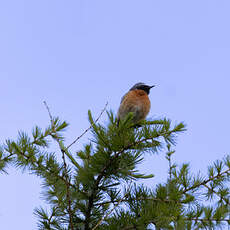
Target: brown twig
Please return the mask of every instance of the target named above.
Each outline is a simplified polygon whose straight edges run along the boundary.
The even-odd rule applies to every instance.
[[[219,173],[215,176],[213,176],[208,179],[207,179],[196,185],[190,186],[192,187],[185,189],[183,192],[182,190],[182,194],[184,194],[203,185],[203,186],[211,181],[213,181],[213,180],[223,176],[223,175],[228,173],[230,172],[230,168],[221,173]]]
[[[44,104],[48,112],[50,119],[51,124],[53,125],[53,118],[50,111],[48,104],[45,102],[47,101],[43,101]]]
[[[70,144],[68,145],[66,149],[68,149],[74,144],[83,136],[94,126],[92,125],[89,127],[79,136]],[[108,104],[108,101],[97,118],[94,123],[95,124],[96,124],[102,115],[105,111]]]
[[[181,201],[179,201],[164,199],[154,198],[152,197],[146,198],[147,197],[143,198],[135,198],[136,201],[145,201],[145,200],[158,202],[167,203],[181,203],[181,204],[185,202]],[[115,200],[113,201],[107,201],[99,203],[96,203],[95,206],[102,206],[108,204],[116,203],[119,202],[121,200]],[[127,202],[130,200],[126,199],[122,199],[121,202]]]
[[[67,197],[68,205],[68,209],[70,221],[71,229],[74,230],[72,217],[71,202],[70,193],[70,189],[68,183],[66,183],[66,189]],[[65,153],[64,151],[60,151],[62,152],[62,156],[64,167],[66,177],[66,181],[69,182],[70,180],[68,176],[67,166],[65,158]]]
[[[69,184],[70,182],[68,174],[66,161],[65,158],[65,151],[64,151],[60,142],[58,138],[54,138],[58,143],[61,151],[62,153],[62,158],[64,166],[64,173],[66,178],[65,182],[66,186],[66,196],[68,203],[68,211],[70,222],[70,226],[71,230],[74,230],[73,221],[72,211],[71,206],[70,189]],[[43,102],[48,112],[50,118],[52,130],[56,135],[56,130],[54,125],[54,121],[48,105],[47,104],[45,100],[44,102]]]
[[[208,189],[208,190],[212,192],[221,199],[224,200],[227,205],[229,205],[230,203],[229,204],[229,200],[226,199],[221,197],[219,193],[213,189],[211,188],[206,184],[202,185]]]

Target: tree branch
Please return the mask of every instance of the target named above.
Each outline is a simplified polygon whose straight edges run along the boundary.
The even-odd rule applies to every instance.
[[[70,182],[70,180],[68,174],[67,166],[65,158],[65,152],[62,147],[63,147],[62,144],[58,138],[55,138],[55,139],[58,143],[61,151],[62,153],[62,158],[64,166],[64,173],[66,178],[65,182],[66,186],[66,196],[68,203],[68,210],[70,225],[71,230],[74,230],[73,220],[73,216],[71,206],[70,190],[69,183],[66,182]],[[44,103],[49,114],[52,130],[56,135],[57,133],[57,132],[54,125],[54,121],[52,115],[48,106],[45,100]]]
[[[66,149],[68,149],[73,145],[83,136],[94,126],[92,125],[89,127],[79,136],[70,144],[68,145]],[[108,102],[107,102],[99,115],[95,121],[94,124],[96,124],[102,115],[105,111],[108,104]]]
[[[92,230],[94,230],[98,227],[99,227],[100,224],[114,211],[124,199],[128,194],[130,192],[131,188],[131,184],[130,184],[128,189],[126,193],[124,194],[123,199],[122,197],[119,201],[118,199],[116,206],[115,204],[114,207],[103,217],[102,218],[96,225]]]
[[[89,198],[88,209],[87,207],[85,222],[85,230],[89,230],[89,223],[91,212],[93,205],[94,200],[96,196],[96,191],[102,179],[105,175],[105,171],[109,168],[115,159],[126,150],[127,150],[139,144],[148,140],[151,140],[158,137],[166,135],[170,135],[173,131],[169,131],[167,132],[159,133],[159,134],[153,137],[151,137],[145,138],[135,142],[128,145],[118,152],[112,157],[111,158],[104,167],[103,167],[96,180],[94,186],[91,196]]]
[[[229,205],[230,203],[228,202],[230,201],[225,198],[222,198],[218,192],[211,188],[206,184],[202,185],[207,188],[207,189],[215,194],[216,194],[216,197],[217,195],[220,199],[224,200],[227,205]]]
[[[192,186],[191,187],[186,189],[182,191],[182,194],[184,194],[199,187],[203,185],[203,186],[210,182],[210,181],[214,181],[213,180],[223,176],[223,175],[228,173],[230,172],[230,168],[221,173],[219,173],[215,176],[211,177],[208,179],[207,179],[196,185]]]
[[[164,199],[155,198],[151,197],[147,198],[146,197],[144,198],[140,198],[142,197],[134,199],[132,200],[139,201],[146,201],[146,200],[159,202],[168,203],[182,203],[180,204],[184,203],[183,201],[179,202],[179,201]],[[99,203],[96,203],[95,206],[102,206],[108,204],[116,203],[120,201],[123,202],[127,202],[130,200],[126,199],[120,199],[112,201],[107,201]]]

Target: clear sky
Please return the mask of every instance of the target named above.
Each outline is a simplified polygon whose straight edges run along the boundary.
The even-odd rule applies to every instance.
[[[87,110],[91,109],[95,116],[99,114],[108,100],[108,108],[116,112],[123,94],[136,82],[158,85],[151,91],[150,98],[153,105],[148,118],[158,118],[166,116],[176,122],[184,121],[188,127],[188,131],[179,137],[175,159],[179,164],[190,161],[192,170],[205,172],[209,163],[230,153],[229,141],[230,93],[230,0],[195,0],[191,1],[177,0],[146,0],[142,1],[130,0],[118,0],[114,1],[102,0],[71,0],[67,1],[53,0],[10,0],[0,2],[0,99],[1,114],[0,119],[0,138],[2,142],[7,138],[16,138],[18,130],[30,131],[35,124],[45,128],[48,124],[49,118],[42,101],[47,100],[53,113],[72,124],[68,129],[66,142],[69,143],[88,127]],[[36,229],[36,219],[33,215],[34,208],[44,204],[41,198],[41,181],[34,176],[9,168],[9,175],[0,175],[0,229],[9,230],[20,229],[27,230]],[[139,167],[143,172],[155,174],[155,178],[145,181],[150,187],[166,178],[167,164],[164,152],[153,156],[146,155],[146,161]],[[79,150],[88,138],[84,137],[72,150]],[[103,116],[100,121],[104,123],[107,117]]]

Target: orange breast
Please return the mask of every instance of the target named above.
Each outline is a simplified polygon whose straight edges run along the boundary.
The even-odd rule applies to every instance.
[[[119,115],[122,120],[129,112],[133,112],[134,116],[133,121],[134,119],[134,123],[138,122],[146,118],[147,114],[149,113],[150,107],[150,101],[148,96],[146,92],[142,90],[131,90],[133,91],[129,91],[124,97],[119,109]]]

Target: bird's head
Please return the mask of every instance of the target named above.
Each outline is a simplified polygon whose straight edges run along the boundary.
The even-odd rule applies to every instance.
[[[133,90],[139,89],[140,90],[144,90],[148,95],[149,93],[151,88],[155,87],[155,85],[150,86],[140,82],[141,83],[136,83],[130,90],[130,91]]]

